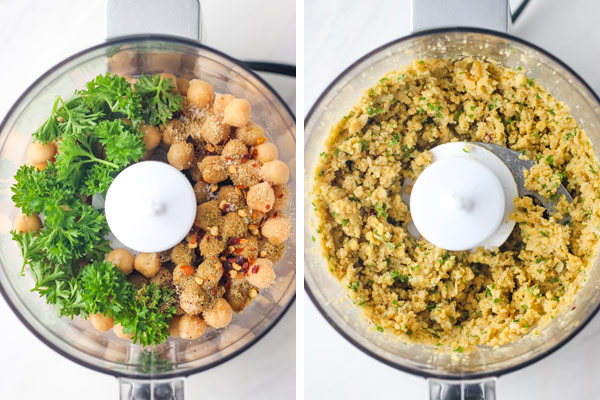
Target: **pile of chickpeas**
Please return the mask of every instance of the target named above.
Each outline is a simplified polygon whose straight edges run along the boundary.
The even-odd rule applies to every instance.
[[[138,289],[151,282],[174,289],[177,300],[176,314],[170,322],[170,337],[192,339],[200,337],[208,327],[223,328],[229,325],[235,312],[240,312],[263,290],[272,284],[276,276],[274,265],[284,254],[286,241],[291,232],[291,220],[282,212],[291,198],[286,184],[289,179],[289,167],[278,159],[278,148],[265,138],[264,130],[251,119],[251,104],[246,100],[227,94],[217,94],[210,83],[196,79],[188,80],[165,72],[162,77],[176,82],[176,89],[185,99],[183,112],[175,118],[158,126],[143,124],[140,129],[147,151],[145,158],[165,161],[185,174],[193,186],[198,206],[194,226],[183,241],[170,250],[158,253],[141,253],[135,256],[128,249],[116,248],[106,255],[106,260],[116,265]],[[114,324],[113,319],[97,313],[87,318],[98,331],[112,330],[119,338],[130,339],[119,324]],[[30,162],[41,167],[56,154],[56,146],[33,143],[30,148]],[[20,215],[15,223],[18,231],[39,231],[39,217]],[[132,85],[136,78],[126,77]]]

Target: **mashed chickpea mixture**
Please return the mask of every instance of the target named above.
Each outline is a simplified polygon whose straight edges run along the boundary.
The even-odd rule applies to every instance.
[[[390,72],[364,94],[359,103],[340,121],[332,127],[316,171],[313,199],[318,222],[317,233],[331,272],[346,287],[350,296],[379,331],[398,335],[402,341],[428,344],[459,352],[471,350],[477,345],[498,346],[514,341],[537,327],[542,327],[567,308],[584,282],[598,251],[600,192],[600,166],[588,138],[571,116],[567,107],[522,73],[473,59],[456,60],[416,60],[403,70]],[[506,146],[537,162],[526,177],[526,187],[558,202],[557,213],[551,216],[530,197],[515,198],[515,212],[511,216],[517,223],[509,239],[499,249],[456,252],[447,251],[408,234],[407,225],[411,220],[409,208],[400,198],[404,179],[415,179],[431,161],[430,148],[451,141],[485,142]],[[555,192],[562,182],[574,197],[572,204]]]

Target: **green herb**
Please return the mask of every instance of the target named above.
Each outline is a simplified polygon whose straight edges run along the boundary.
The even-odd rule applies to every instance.
[[[550,155],[546,157],[546,161],[549,163],[547,164],[554,165],[554,160],[552,155]]]
[[[457,348],[452,351],[459,353],[463,353],[464,352],[464,348],[463,350],[462,346],[458,346]]]
[[[527,78],[526,80],[527,84],[531,87],[533,87],[535,84],[534,80],[530,78]]]
[[[548,114],[554,115],[555,114],[554,110],[550,109],[548,112],[550,113]]]
[[[380,332],[384,332],[384,328],[377,324],[375,324],[376,328],[377,331]]]
[[[344,219],[343,221],[342,219],[342,225],[344,228],[347,224],[348,226],[349,221],[348,219]]]
[[[556,277],[549,279],[549,282],[552,283],[556,283],[560,280]]]
[[[348,288],[354,291],[357,291],[359,287],[360,283],[358,280],[354,282],[349,284]]]
[[[165,107],[174,111],[180,109],[182,98],[172,95],[169,88],[169,96],[159,95],[153,102],[141,90],[134,93],[125,78],[107,74],[98,76],[66,101],[59,97],[55,101],[50,117],[33,135],[36,140],[46,143],[56,140],[59,150],[55,160],[48,163],[43,171],[30,166],[20,166],[15,176],[16,183],[11,187],[13,202],[26,214],[43,214],[44,222],[38,234],[10,232],[19,246],[24,260],[23,269],[27,264],[34,281],[33,289],[54,306],[59,316],[72,316],[99,313],[111,316],[124,327],[126,333],[136,333],[132,339],[144,345],[155,345],[165,340],[168,332],[168,321],[175,311],[173,304],[173,293],[166,289],[151,287],[144,289],[149,297],[145,299],[115,266],[102,260],[111,249],[107,239],[109,228],[102,210],[97,210],[85,200],[87,196],[106,192],[117,173],[132,163],[139,161],[146,151],[139,128],[144,118],[158,112],[165,116]],[[163,88],[164,83],[160,77],[148,78]],[[126,125],[121,118],[130,120]]]
[[[546,232],[545,231],[541,231],[540,229],[539,233],[544,237],[547,237],[548,236]]]
[[[378,217],[388,218],[388,214],[386,213],[387,205],[386,203],[380,204],[378,203],[374,205],[374,208],[377,214],[377,218]]]
[[[336,158],[339,156],[339,150],[337,147],[334,151],[334,154]]]
[[[174,113],[182,109],[182,105],[183,97],[172,93],[175,86],[170,77],[166,82],[160,75],[148,76],[143,74],[138,79],[134,86],[136,95],[141,96],[142,106],[142,117],[144,121],[152,125],[165,124],[168,120],[172,118]]]
[[[385,111],[381,108],[378,108],[380,107],[373,109],[370,105],[367,109],[367,112],[369,116],[371,116],[377,114],[383,113]]]
[[[485,295],[485,297],[491,297],[492,295],[492,293],[490,289],[488,288],[486,288]]]

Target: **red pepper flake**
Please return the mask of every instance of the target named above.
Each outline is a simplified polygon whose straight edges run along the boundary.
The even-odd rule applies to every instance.
[[[241,185],[237,185],[236,188],[240,190],[244,190],[245,188],[245,186]]]
[[[217,286],[214,286],[212,289],[212,295],[215,296],[217,295]]]
[[[266,210],[270,210],[271,206],[268,204],[265,206]]]
[[[257,260],[256,258],[249,258],[248,261],[251,265],[255,264]]]
[[[252,167],[256,168],[258,166],[255,162],[253,165],[252,163]]]
[[[280,198],[284,197],[283,196],[283,194],[281,194],[277,197]]]
[[[232,245],[236,245],[240,243],[241,238],[232,238],[229,240],[229,244]]]
[[[195,220],[193,223],[193,226],[198,227],[200,227],[200,223],[199,222]]]
[[[234,253],[237,255],[241,254],[242,253],[244,249],[242,248],[239,248],[235,249]]]
[[[258,152],[255,148],[252,152],[252,158],[255,159],[256,159],[258,155]]]
[[[251,272],[254,274],[256,274],[259,270],[259,265],[254,265],[252,268]]]
[[[226,202],[223,206],[223,212],[227,213],[229,210],[230,205],[227,203]]]
[[[225,158],[226,162],[231,162],[232,161],[231,157],[227,156]]]
[[[184,272],[185,276],[189,276],[193,274],[194,272],[194,268],[188,265],[183,265],[180,267],[183,272]]]
[[[241,164],[243,164],[247,162],[248,160],[247,155],[244,155],[241,159]]]

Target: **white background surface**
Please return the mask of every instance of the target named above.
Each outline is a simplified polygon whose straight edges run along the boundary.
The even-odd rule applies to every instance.
[[[104,0],[17,0],[0,0],[0,113],[1,119],[21,93],[40,75],[56,63],[75,52],[104,41]],[[0,296],[0,365],[0,400],[40,399],[116,399],[118,395],[117,381],[112,377],[86,369],[58,355],[35,338],[20,322]],[[189,378],[187,382],[187,399],[205,398],[231,400],[268,399],[292,399],[295,391],[295,304],[274,329],[253,347],[234,359],[217,367]],[[237,58],[295,63],[295,8],[293,0],[239,0],[228,2],[217,0],[202,0],[204,43]],[[286,100],[295,105],[295,93],[293,79],[273,79],[274,84]]]
[[[333,79],[353,62],[376,47],[409,33],[409,0],[374,0],[368,1],[352,0],[305,0],[305,111],[307,112],[320,94]],[[307,400],[368,399],[427,399],[427,386],[425,380],[393,369],[363,354],[333,330],[312,304],[305,294],[305,396]],[[592,86],[596,93],[600,93],[600,27],[597,17],[600,13],[600,3],[593,0],[562,1],[558,0],[533,0],[510,32],[549,51],[568,64]],[[600,376],[600,316],[597,316],[575,339],[549,357],[529,367],[501,377],[497,384],[498,398],[502,400],[535,399],[598,399],[598,380]]]

